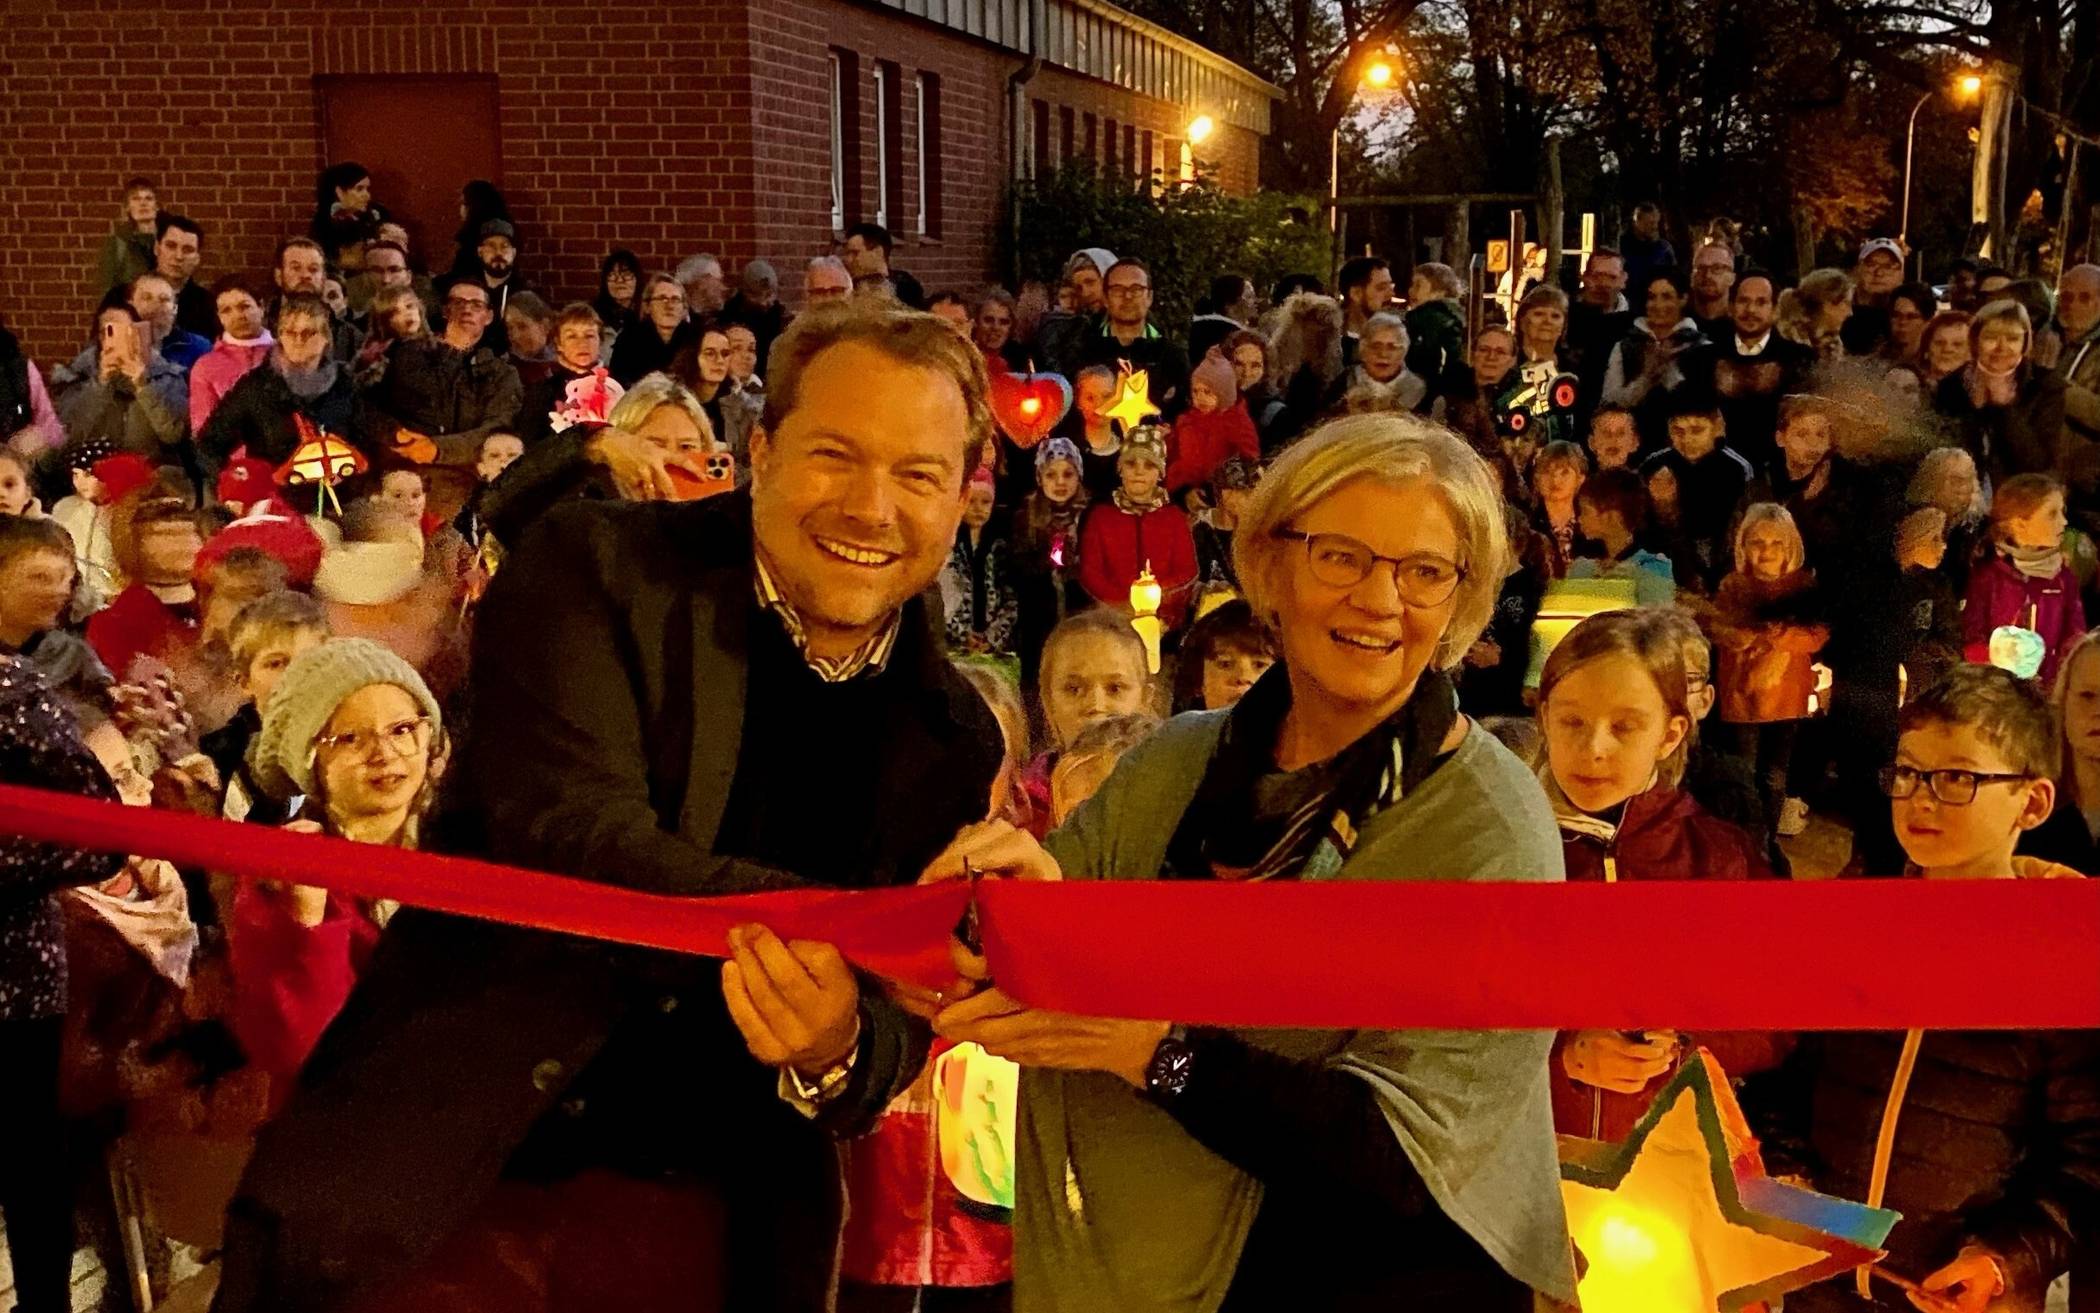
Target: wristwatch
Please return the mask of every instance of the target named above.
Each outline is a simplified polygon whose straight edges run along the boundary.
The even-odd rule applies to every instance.
[[[1172,1026],[1157,1046],[1145,1069],[1145,1092],[1156,1100],[1170,1100],[1183,1093],[1192,1073],[1195,1051],[1189,1040],[1186,1027],[1178,1024]]]

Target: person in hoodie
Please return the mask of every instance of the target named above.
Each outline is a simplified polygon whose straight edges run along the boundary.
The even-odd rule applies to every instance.
[[[356,397],[349,367],[330,355],[329,313],[318,298],[293,293],[278,302],[274,338],[264,335],[270,345],[263,365],[238,378],[197,436],[199,453],[206,472],[215,473],[237,453],[278,465],[289,459],[303,440],[301,419],[324,432],[347,438],[352,431]]]
[[[1118,263],[1115,254],[1102,247],[1088,247],[1076,251],[1066,260],[1061,273],[1061,286],[1071,292],[1072,307],[1056,309],[1045,315],[1037,329],[1035,358],[1041,369],[1062,373],[1071,379],[1087,361],[1083,358],[1091,327],[1096,326],[1105,307],[1105,274]]]
[[[1807,822],[1807,804],[1789,795],[1788,780],[1800,723],[1809,715],[1817,681],[1813,658],[1829,640],[1829,627],[1807,616],[1815,574],[1805,567],[1802,537],[1786,508],[1765,501],[1748,507],[1734,536],[1735,570],[1723,579],[1716,596],[1712,632],[1719,655],[1719,718],[1734,738],[1736,754],[1753,765],[1765,796],[1766,810],[1783,834],[1798,834]]]
[[[1190,374],[1190,407],[1173,422],[1166,482],[1170,496],[1186,510],[1195,510],[1208,503],[1209,486],[1222,463],[1234,454],[1258,463],[1261,453],[1257,432],[1240,393],[1232,365],[1217,353],[1206,357]]]
[[[1187,615],[1192,584],[1196,581],[1195,547],[1186,515],[1170,503],[1163,481],[1167,464],[1163,428],[1142,424],[1124,439],[1118,461],[1121,482],[1108,501],[1093,505],[1082,524],[1079,579],[1088,594],[1101,604],[1129,614],[1131,586],[1148,567],[1162,592],[1158,616],[1166,633],[1177,630]]]
[[[1876,1266],[1922,1287],[1925,1298],[1912,1297],[1866,1270],[1786,1296],[1786,1313],[1910,1313],[1914,1306],[1942,1313],[2040,1313],[2048,1287],[2092,1236],[2100,1202],[2100,1036],[2091,1030],[1907,1031],[1805,1035],[1782,1068],[1750,1083],[1742,1100],[1771,1175],[1799,1177],[1821,1191],[1901,1213]],[[2054,806],[2061,742],[2048,701],[2032,684],[1990,666],[1961,666],[1904,705],[1896,756],[1881,774],[1910,878],[1964,880],[2076,877],[2073,869],[2015,853],[2021,838],[2041,825]]]
[[[1687,389],[1669,400],[1667,425],[1670,449],[1656,453],[1643,466],[1644,477],[1666,468],[1674,475],[1678,490],[1678,512],[1683,539],[1693,552],[1693,560],[1674,562],[1681,570],[1689,566],[1702,592],[1710,594],[1732,567],[1730,539],[1734,517],[1750,484],[1753,472],[1747,459],[1723,443],[1725,431],[1720,402],[1710,391]]]
[[[1577,626],[1552,650],[1541,677],[1537,713],[1545,746],[1541,776],[1561,831],[1567,879],[1571,882],[1637,880],[1736,880],[1771,877],[1758,841],[1739,827],[1708,814],[1679,786],[1696,730],[1678,629],[1662,610],[1644,608],[1593,615]],[[1608,1029],[1563,1032],[1556,1042],[1550,1067],[1557,1132],[1613,1140],[1622,1138],[1646,1111],[1656,1089],[1696,1047],[1706,1048],[1737,1078],[1772,1066],[1781,1055],[1782,1037],[1769,1033],[1689,1033],[1667,1027],[1634,1032]]]
[[[481,224],[476,247],[476,268],[470,279],[487,292],[492,317],[482,342],[500,358],[510,353],[506,319],[511,298],[532,289],[530,283],[516,269],[519,252],[516,229],[508,219],[490,219]]]
[[[2066,517],[2064,485],[2052,474],[2021,474],[2008,479],[1998,487],[1991,506],[1992,553],[1972,569],[1963,614],[1965,654],[1971,662],[1991,662],[1993,631],[2005,626],[2029,630],[2040,638],[2045,652],[2037,675],[2046,688],[2054,679],[2062,658],[2087,627],[2077,579],[2064,553]]]
[[[235,274],[221,278],[212,291],[221,333],[210,350],[190,367],[189,413],[191,433],[202,434],[213,412],[235,384],[269,357],[276,340],[266,325],[263,296],[245,275]]]
[[[1646,447],[1660,446],[1665,434],[1669,396],[1688,381],[1687,365],[1695,365],[1708,342],[1695,321],[1684,312],[1686,290],[1681,276],[1672,269],[1653,273],[1640,287],[1645,310],[1611,351],[1604,375],[1601,401],[1633,411]]]
[[[137,313],[127,304],[114,304],[97,311],[93,342],[68,364],[53,370],[57,414],[69,439],[107,438],[120,448],[157,460],[182,458],[188,437],[188,381],[183,371],[147,347]]]

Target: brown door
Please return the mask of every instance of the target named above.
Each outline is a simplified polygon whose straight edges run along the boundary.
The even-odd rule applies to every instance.
[[[483,178],[502,185],[498,88],[495,76],[447,75],[333,75],[316,77],[325,150],[328,163],[355,160],[371,171],[374,200],[409,230],[416,264],[436,275],[449,270],[454,254],[453,239],[460,225],[458,192],[466,181]]]

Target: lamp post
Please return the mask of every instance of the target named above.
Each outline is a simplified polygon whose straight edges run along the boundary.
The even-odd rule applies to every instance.
[[[1910,206],[1916,119],[1920,110],[1938,93],[1929,90],[1919,98],[1909,116],[1907,131],[1903,189],[1898,239],[1907,252],[1910,248],[1908,240],[1908,221]],[[1982,87],[1982,78],[1970,73],[1959,78],[1955,84],[1959,97],[1965,100],[1976,95]]]
[[[1331,239],[1338,233],[1339,197],[1339,122],[1331,133],[1330,148],[1330,230]],[[1377,89],[1386,89],[1392,84],[1395,74],[1392,64],[1384,59],[1379,59],[1368,66],[1361,75],[1359,83]]]

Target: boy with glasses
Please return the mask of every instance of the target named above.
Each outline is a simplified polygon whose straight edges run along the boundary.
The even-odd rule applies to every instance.
[[[1788,1313],[1926,1309],[1936,1313],[2042,1309],[2045,1290],[2089,1240],[2100,1205],[2100,1043],[2091,1031],[1927,1031],[1833,1033],[1808,1036],[1783,1069],[1745,1092],[1771,1174],[1804,1176],[1819,1190],[1901,1212],[1880,1265],[1786,1297]],[[2047,817],[2053,804],[2060,741],[2049,704],[2033,686],[1994,666],[1960,666],[1902,708],[1897,758],[1881,775],[1912,875],[1930,879],[2075,878],[2077,871],[2012,853],[2020,836]],[[1943,964],[1950,974],[1970,969],[1959,960]]]

